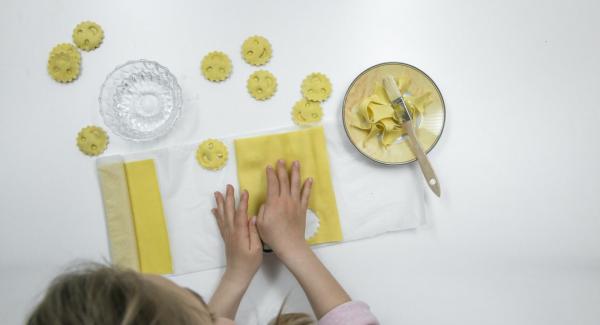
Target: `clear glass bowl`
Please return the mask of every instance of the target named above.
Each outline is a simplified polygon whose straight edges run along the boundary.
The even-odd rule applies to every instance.
[[[180,114],[182,107],[182,91],[176,79],[168,69],[153,61],[139,60],[128,62],[115,68],[107,77],[101,88],[99,99],[100,107],[100,114],[108,128],[114,133],[127,140],[136,141],[147,141],[159,138],[170,131]]]
[[[415,161],[416,157],[410,148],[405,138],[401,137],[387,148],[380,145],[364,146],[366,132],[352,126],[351,116],[356,114],[362,100],[373,92],[375,85],[382,80],[384,76],[390,75],[396,78],[402,77],[412,81],[405,95],[411,96],[419,91],[431,93],[431,102],[425,109],[423,113],[415,116],[417,140],[427,154],[437,143],[443,132],[446,114],[445,105],[441,92],[433,80],[421,70],[411,65],[397,62],[387,62],[370,67],[357,76],[348,89],[343,102],[342,117],[344,128],[351,142],[359,152],[370,159],[380,163],[390,165],[405,164]],[[370,138],[377,144],[378,138]]]

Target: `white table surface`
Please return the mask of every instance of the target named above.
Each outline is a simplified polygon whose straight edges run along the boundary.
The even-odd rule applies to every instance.
[[[153,59],[170,68],[183,87],[185,113],[170,136],[157,143],[141,146],[127,145],[112,135],[108,155],[290,124],[290,106],[300,98],[299,85],[305,75],[317,70],[330,76],[335,90],[324,106],[327,119],[337,119],[346,88],[360,71],[382,61],[403,61],[422,68],[439,84],[448,108],[445,134],[430,155],[443,187],[441,200],[428,196],[430,227],[319,249],[318,254],[353,297],[368,302],[383,324],[600,324],[600,175],[598,167],[600,144],[598,95],[600,70],[600,2],[596,1],[410,1],[63,1],[3,0],[0,6],[0,146],[0,318],[3,324],[20,324],[50,279],[76,259],[100,261],[108,257],[107,238],[93,160],[79,153],[74,139],[81,126],[100,122],[97,115],[99,87],[108,73],[117,65],[136,58]],[[310,309],[294,279],[270,257],[257,275],[238,313],[241,323],[253,323],[279,306],[276,298],[293,289],[289,310]],[[85,19],[99,22],[105,30],[105,41],[98,50],[84,54],[81,78],[69,85],[56,84],[46,73],[47,54],[55,44],[70,41],[73,26]],[[279,89],[273,100],[254,102],[245,92],[245,80],[254,69],[242,61],[238,51],[245,37],[255,34],[265,35],[274,45],[274,57],[266,67],[278,77]],[[198,64],[205,53],[219,49],[231,55],[235,69],[230,79],[222,84],[212,84],[202,78]],[[172,278],[208,297],[214,289],[221,272],[216,270]]]

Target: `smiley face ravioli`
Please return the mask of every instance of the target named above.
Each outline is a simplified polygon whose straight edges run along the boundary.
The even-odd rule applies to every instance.
[[[297,102],[294,106],[292,110],[292,119],[296,124],[301,126],[308,125],[312,125],[320,121],[323,115],[323,111],[321,106],[319,102],[310,101],[303,98]]]
[[[204,168],[210,170],[218,170],[224,167],[228,159],[228,151],[226,145],[222,142],[216,139],[208,139],[201,143],[198,147],[196,154],[196,158],[199,164]]]
[[[301,87],[301,91],[304,97],[309,100],[314,101],[320,102],[326,100],[330,95],[332,90],[332,86],[330,81],[324,74],[318,73],[312,73],[303,80]]]
[[[265,100],[273,96],[277,88],[277,81],[274,75],[269,72],[265,70],[259,70],[250,75],[247,82],[247,87],[248,91],[255,99],[260,100]]]
[[[259,66],[266,64],[270,59],[272,55],[272,50],[270,42],[265,38],[261,36],[251,36],[245,40],[242,46],[242,57],[247,63],[252,65]]]
[[[203,59],[201,63],[201,71],[205,78],[210,81],[217,82],[222,81],[228,78],[231,73],[232,69],[232,65],[231,61],[228,56],[224,53],[219,51],[214,51],[207,54]]]
[[[74,28],[72,36],[74,43],[81,49],[85,51],[90,51],[99,47],[103,40],[104,36],[103,28],[95,22],[87,21],[79,24]]]
[[[80,75],[81,56],[76,47],[71,44],[63,43],[54,47],[50,52],[47,67],[48,72],[53,79],[59,82],[65,83],[73,81]]]
[[[107,133],[101,128],[96,126],[88,126],[80,130],[77,137],[77,145],[80,151],[85,154],[89,156],[97,156],[103,153],[107,147],[109,141]]]

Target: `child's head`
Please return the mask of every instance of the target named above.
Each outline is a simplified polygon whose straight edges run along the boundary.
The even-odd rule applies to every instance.
[[[95,265],[61,275],[53,281],[42,301],[33,312],[28,321],[28,325],[41,324],[124,324],[213,324],[214,318],[207,306],[200,296],[189,290],[180,287],[171,281],[158,276],[150,275],[142,275],[133,271],[123,270],[98,265]]]
[[[210,311],[203,299],[193,291],[179,286],[170,280],[154,275],[145,275],[132,271],[97,265],[90,265],[57,277],[51,284],[42,300],[32,313],[27,322],[28,325],[89,324],[110,324],[131,325],[135,324],[174,325],[195,324],[199,325],[215,324],[216,318]],[[306,314],[281,314],[269,324],[286,325],[307,325],[315,323]]]

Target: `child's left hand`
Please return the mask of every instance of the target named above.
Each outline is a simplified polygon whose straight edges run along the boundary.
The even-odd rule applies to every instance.
[[[221,192],[215,192],[215,196],[217,207],[212,212],[217,221],[220,232],[225,244],[227,264],[225,277],[232,281],[239,282],[247,285],[259,268],[262,261],[262,245],[258,233],[256,225],[256,216],[249,220],[247,215],[248,199],[249,194],[246,190],[242,192],[237,209],[235,208],[234,189],[232,185],[227,185],[225,198]]]

